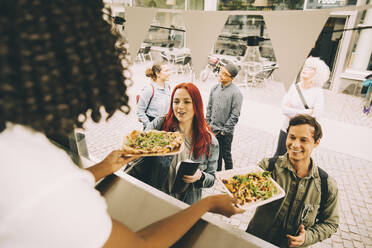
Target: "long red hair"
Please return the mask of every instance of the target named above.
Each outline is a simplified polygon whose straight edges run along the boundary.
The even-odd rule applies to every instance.
[[[183,88],[187,90],[190,95],[193,104],[194,114],[192,125],[192,147],[191,152],[195,158],[199,158],[202,155],[209,155],[209,146],[212,141],[212,131],[206,121],[204,116],[203,103],[202,98],[200,92],[196,86],[192,83],[181,83],[176,86],[173,90],[171,97],[171,102],[170,107],[165,120],[162,126],[162,130],[169,131],[173,131],[177,130],[179,126],[179,122],[175,115],[173,111],[173,101],[175,93],[178,89]]]

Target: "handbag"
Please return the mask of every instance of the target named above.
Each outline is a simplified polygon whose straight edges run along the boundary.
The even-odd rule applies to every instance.
[[[305,108],[305,109],[309,109],[309,108],[304,97],[300,88],[299,89],[299,84],[297,83],[296,82],[295,86],[300,97],[303,104]]]

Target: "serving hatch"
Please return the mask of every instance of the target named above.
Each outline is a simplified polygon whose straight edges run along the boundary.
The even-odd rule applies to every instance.
[[[250,173],[256,173],[261,174],[265,171],[263,169],[257,166],[247,166],[249,167],[240,168],[229,170],[216,172],[216,177],[218,181],[223,187],[224,191],[225,191],[234,198],[238,198],[237,196],[237,192],[233,192],[223,183],[235,176],[239,177],[235,177],[238,181],[242,179],[240,176],[249,174]],[[266,178],[272,183],[267,183],[276,189],[274,194],[273,189],[270,197],[265,195],[266,200],[262,197],[256,201],[246,202],[243,204],[236,204],[241,208],[245,210],[258,207],[268,203],[282,198],[285,196],[285,192],[277,182],[270,177]],[[244,184],[243,189],[241,188],[239,189],[249,191],[254,195],[253,190]],[[261,192],[260,191],[257,196],[261,196]],[[228,186],[231,188],[231,185]]]

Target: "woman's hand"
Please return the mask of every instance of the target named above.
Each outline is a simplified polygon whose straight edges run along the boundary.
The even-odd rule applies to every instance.
[[[100,164],[103,166],[108,167],[110,167],[112,172],[113,173],[120,169],[121,168],[126,164],[134,160],[139,158],[139,156],[137,156],[125,157],[125,153],[124,155],[123,151],[118,150],[114,150],[108,155],[106,157]]]
[[[200,169],[196,169],[198,170],[193,174],[195,175],[184,175],[183,180],[185,181],[183,182],[189,183],[193,183],[199,180],[200,180],[200,179],[202,175],[202,171],[201,173]]]
[[[230,217],[235,214],[240,214],[244,212],[246,210],[241,209],[236,206],[237,200],[227,194],[221,194],[217,195],[213,195],[205,198],[210,201],[210,207],[209,212],[210,212],[223,215],[227,217]]]
[[[125,155],[122,151],[118,150],[113,150],[104,160],[97,164],[86,169],[89,171],[94,175],[96,181],[97,181],[108,175],[109,175],[115,172],[121,168],[126,164],[140,157],[139,156],[125,157]]]

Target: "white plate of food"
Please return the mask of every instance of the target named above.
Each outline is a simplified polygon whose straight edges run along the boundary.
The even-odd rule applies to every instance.
[[[216,177],[219,182],[230,195],[238,200],[238,206],[243,209],[249,209],[257,207],[279,199],[284,197],[285,193],[278,183],[273,180],[270,173],[257,166],[246,167],[224,171],[216,172]]]
[[[126,156],[163,156],[174,155],[180,153],[184,148],[184,136],[179,132],[170,132],[154,130],[146,131],[142,131],[134,130],[125,137],[124,143],[122,149]]]

